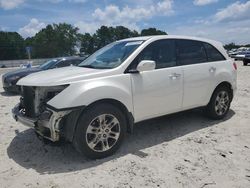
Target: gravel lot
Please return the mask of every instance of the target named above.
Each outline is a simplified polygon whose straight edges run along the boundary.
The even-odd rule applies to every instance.
[[[11,115],[11,108],[19,101],[19,96],[14,96],[4,93],[0,84],[0,187],[54,187],[120,187],[198,187],[202,188],[215,187],[250,187],[250,66],[243,67],[241,62],[238,62],[238,90],[227,119],[223,121],[212,121],[203,116],[201,110],[194,110],[176,114],[144,122],[137,125],[133,134],[128,136],[118,153],[113,156],[100,160],[92,161],[79,156],[69,144],[63,145],[45,145],[38,139],[32,130],[14,121]]]

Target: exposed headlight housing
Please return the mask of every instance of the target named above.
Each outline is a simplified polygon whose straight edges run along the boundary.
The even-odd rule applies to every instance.
[[[56,86],[46,87],[47,96],[46,99],[49,100],[56,96],[57,95],[61,92],[70,85],[62,85],[60,86]]]

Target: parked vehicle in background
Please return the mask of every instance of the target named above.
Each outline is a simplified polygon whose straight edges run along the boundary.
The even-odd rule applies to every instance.
[[[20,87],[15,84],[19,81],[18,80],[28,75],[33,73],[51,69],[69,66],[71,65],[75,65],[76,66],[82,62],[87,57],[64,57],[62,58],[58,58],[50,60],[43,64],[37,67],[27,68],[18,69],[18,70],[10,72],[7,73],[2,76],[3,89],[7,92],[11,92],[18,93],[20,92]]]
[[[228,56],[221,43],[215,41],[193,37],[163,35],[159,36],[138,37],[121,40],[110,44],[96,52],[84,61],[77,67],[68,67],[36,73],[22,79],[17,83],[22,89],[21,103],[16,105],[12,112],[14,119],[33,128],[40,136],[55,142],[63,138],[72,143],[79,152],[90,158],[102,158],[112,154],[119,148],[127,132],[132,132],[134,123],[168,114],[199,107],[204,107],[206,114],[213,119],[223,119],[227,114],[236,89],[237,66]]]
[[[243,59],[243,65],[245,66],[249,65],[247,64],[250,63],[250,53],[246,55],[245,56]]]
[[[239,53],[238,49],[233,49],[227,52],[229,56],[229,57],[233,58]]]
[[[246,55],[250,55],[250,51],[243,51],[241,52],[240,52],[234,56],[234,59],[237,61],[238,60],[242,61],[245,57]]]

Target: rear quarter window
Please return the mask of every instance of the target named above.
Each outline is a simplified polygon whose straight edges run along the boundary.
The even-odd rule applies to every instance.
[[[182,39],[178,39],[177,41],[176,39],[177,49],[177,56],[178,64],[183,65],[187,65],[201,63],[207,62],[207,58],[205,50],[203,43],[199,41]]]
[[[220,61],[225,60],[225,58],[216,48],[211,45],[207,43],[204,43],[205,51],[206,49],[207,58],[209,62],[214,61]]]

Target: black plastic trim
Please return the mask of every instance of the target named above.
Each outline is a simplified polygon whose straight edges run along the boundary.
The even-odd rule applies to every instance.
[[[127,112],[127,119],[128,123],[127,132],[129,133],[133,133],[134,125],[134,118],[132,113],[131,112]]]
[[[79,106],[74,107],[64,108],[59,109],[52,106],[48,104],[46,104],[46,108],[47,107],[52,110],[56,112],[65,111],[71,110],[82,109],[86,107],[85,105]]]
[[[134,69],[130,69],[124,72],[126,73],[124,74],[129,73],[134,74],[138,74],[140,72],[138,70]]]

